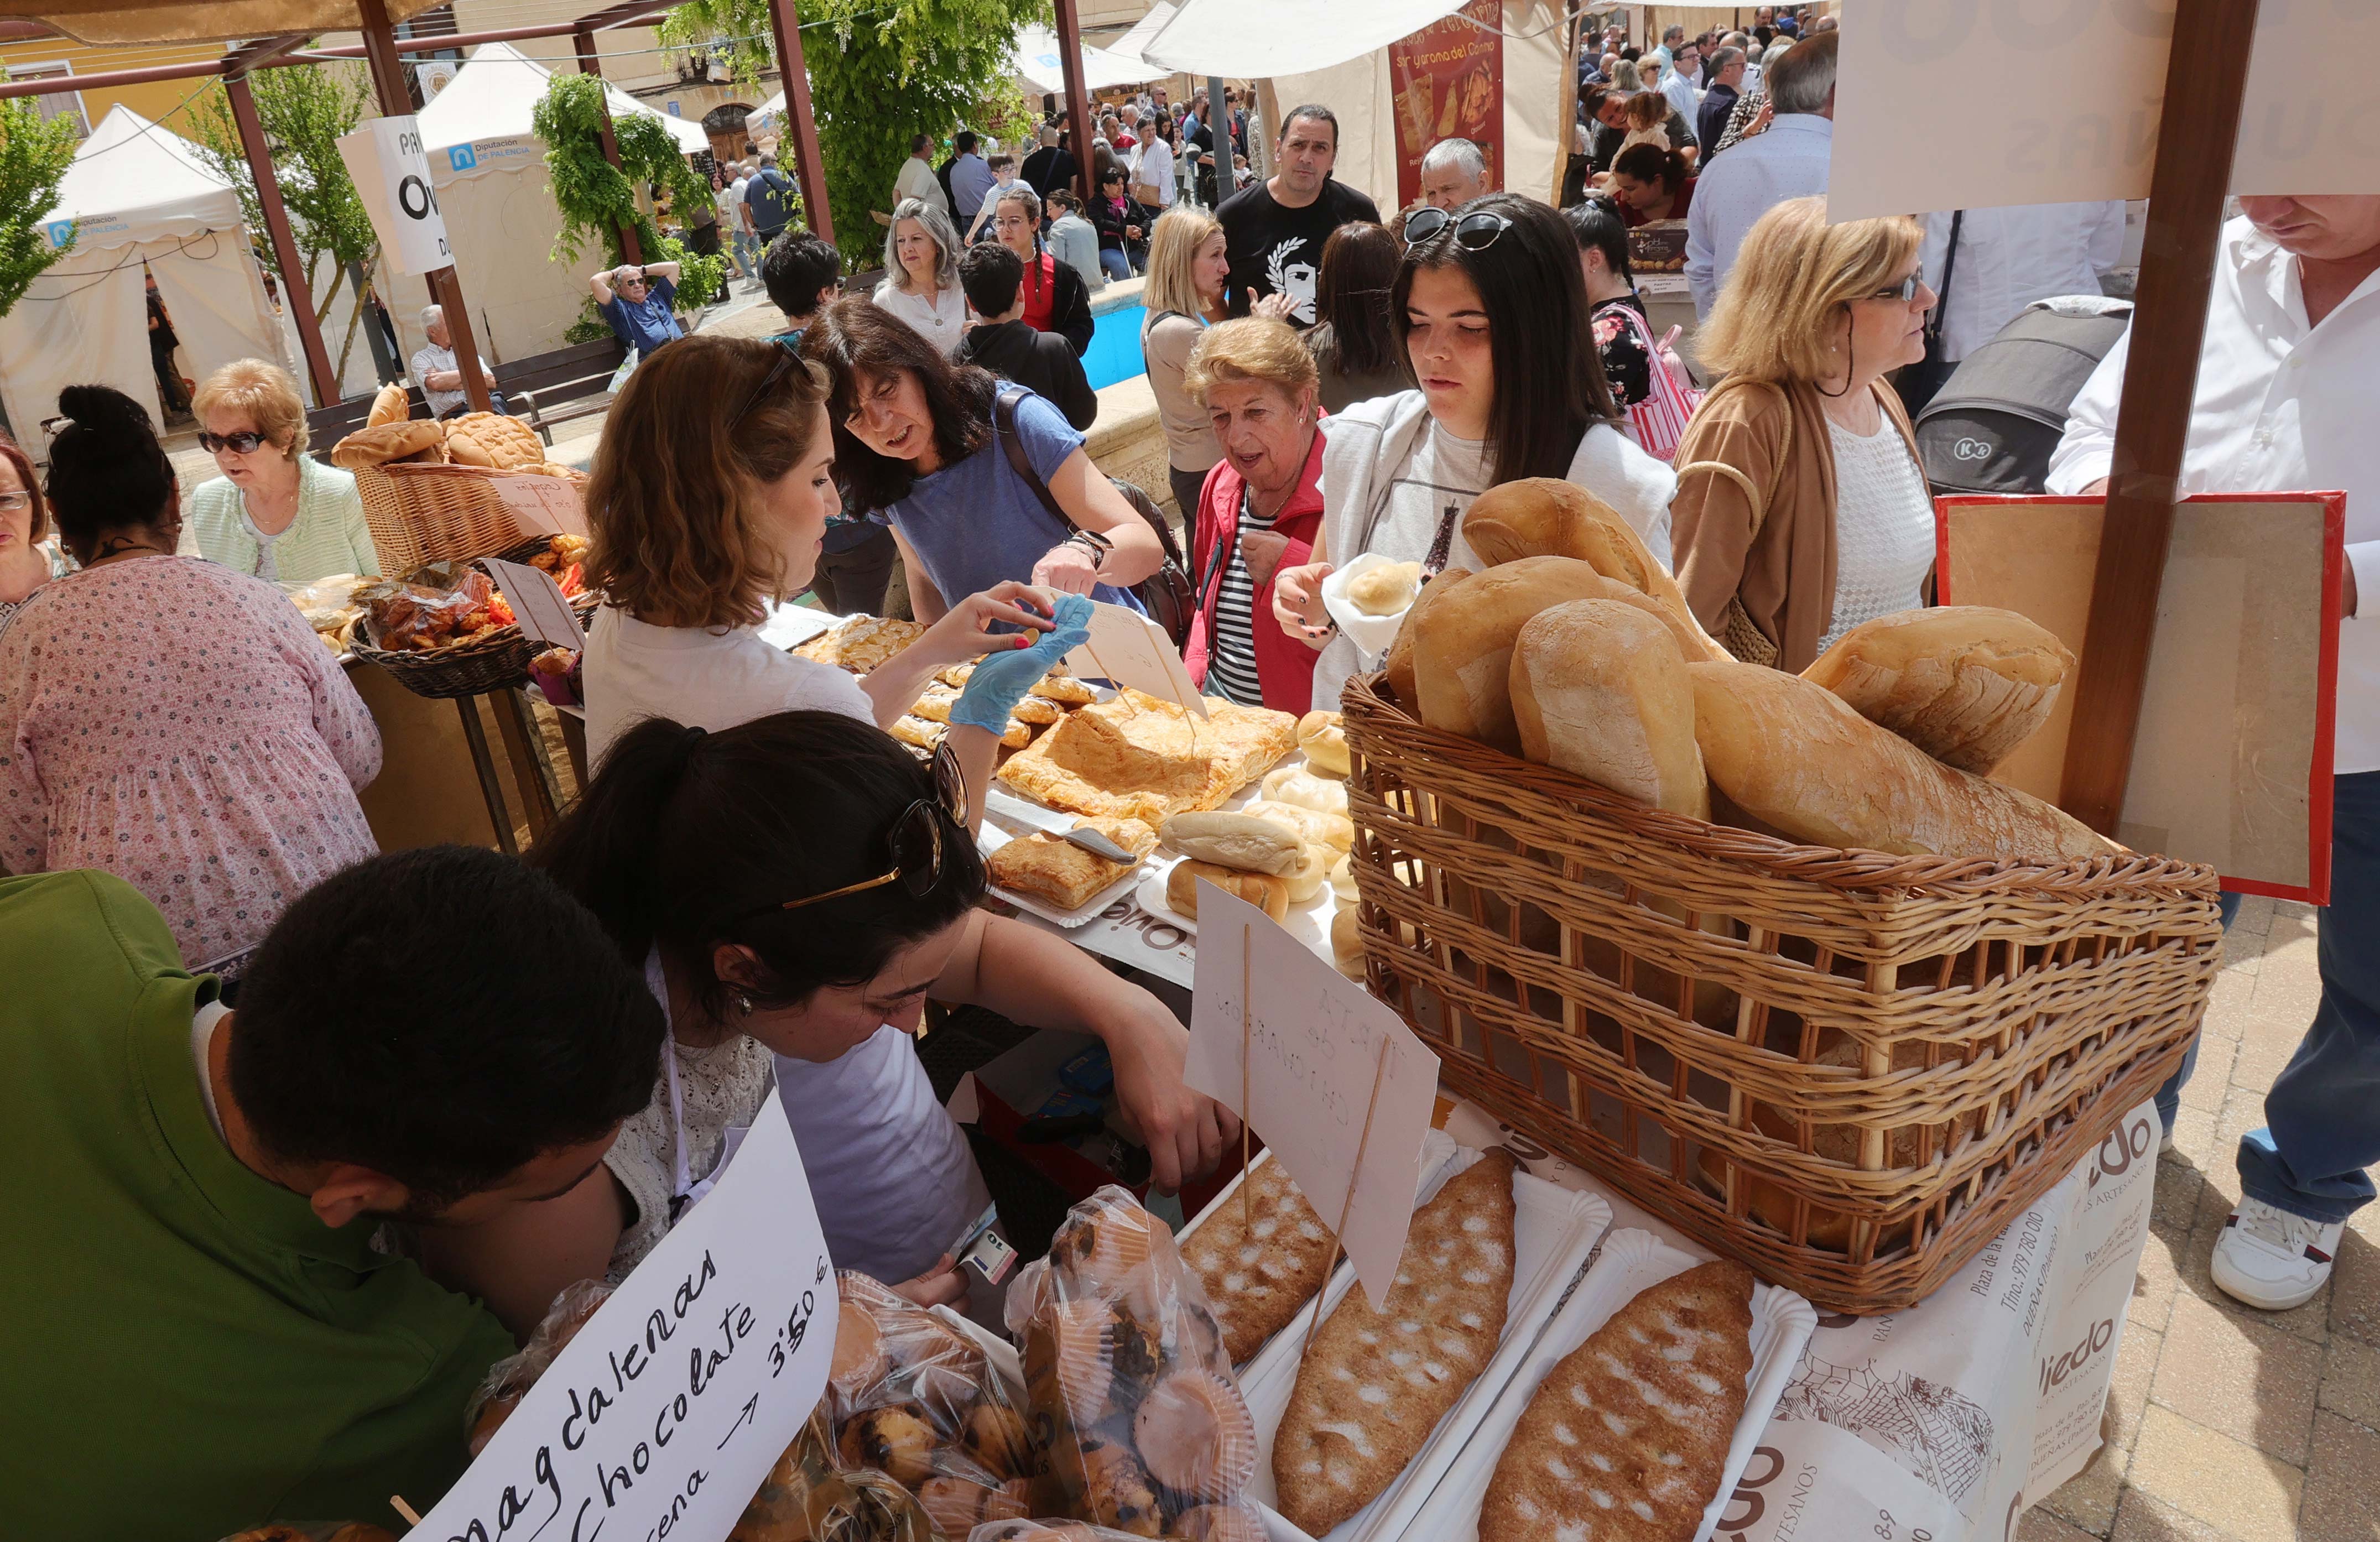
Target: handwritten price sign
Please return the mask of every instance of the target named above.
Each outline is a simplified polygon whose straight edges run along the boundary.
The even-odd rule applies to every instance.
[[[837,1287],[797,1150],[780,1100],[772,1098],[712,1193],[680,1222],[571,1341],[470,1469],[409,1535],[434,1542],[593,1542],[593,1538],[724,1537],[824,1391],[837,1325]]]

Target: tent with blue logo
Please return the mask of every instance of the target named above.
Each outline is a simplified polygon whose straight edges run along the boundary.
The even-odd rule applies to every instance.
[[[41,453],[40,423],[56,415],[58,392],[67,384],[100,382],[121,390],[163,419],[149,346],[144,273],[152,273],[179,342],[174,367],[194,382],[232,359],[256,356],[289,366],[295,357],[263,287],[260,263],[244,230],[240,198],[194,145],[124,106],[116,105],[79,147],[42,226],[53,246],[72,245],[66,257],[40,275],[0,323],[0,398],[20,441]]]
[[[552,70],[505,42],[482,44],[417,115],[434,188],[482,354],[492,365],[564,346],[563,335],[589,297],[587,277],[604,262],[604,254],[590,246],[576,260],[548,260],[562,219],[550,190],[543,141],[535,135],[531,115],[548,89]],[[615,120],[638,114],[659,118],[688,154],[710,149],[698,122],[666,115],[607,84],[607,99]],[[407,305],[393,315],[407,358],[425,342],[417,306]]]

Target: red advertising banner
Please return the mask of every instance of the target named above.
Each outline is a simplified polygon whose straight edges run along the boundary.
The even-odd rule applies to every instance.
[[[1389,59],[1398,155],[1398,207],[1409,207],[1419,198],[1421,160],[1429,147],[1442,140],[1458,137],[1476,142],[1487,156],[1488,187],[1502,187],[1503,67],[1500,0],[1471,0],[1459,10],[1389,45]]]

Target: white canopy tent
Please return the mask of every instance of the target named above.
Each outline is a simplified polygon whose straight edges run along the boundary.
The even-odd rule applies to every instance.
[[[193,381],[238,358],[258,357],[291,367],[281,322],[263,293],[261,266],[245,234],[239,195],[188,141],[118,104],[79,148],[43,228],[54,248],[72,237],[72,250],[36,280],[0,323],[0,395],[19,440],[39,456],[44,442],[37,425],[56,415],[58,392],[68,384],[98,382],[121,390],[163,421],[149,346],[143,272],[152,273],[180,344],[175,367]]]
[[[1047,28],[1030,27],[1020,30],[1012,55],[1012,73],[1031,91],[1063,95],[1066,90],[1062,48],[1056,35]],[[1173,71],[1133,56],[1086,44],[1081,46],[1084,90],[1093,91],[1111,87],[1134,85],[1168,77]]]
[[[550,191],[543,142],[534,132],[531,115],[548,89],[552,71],[505,42],[483,43],[418,116],[433,185],[483,354],[491,364],[557,348],[589,295],[586,278],[603,259],[590,250],[574,263],[548,258],[562,218]],[[686,154],[709,150],[699,123],[662,114],[606,83],[606,95],[614,119],[644,115],[662,121]],[[407,303],[390,304],[407,358],[425,341],[419,321],[420,287],[407,284]]]

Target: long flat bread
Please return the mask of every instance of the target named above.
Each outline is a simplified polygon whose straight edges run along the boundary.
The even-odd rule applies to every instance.
[[[1548,1374],[1524,1411],[1497,1465],[1480,1516],[1479,1542],[1534,1542],[1555,1536],[1579,1542],[1691,1542],[1721,1478],[1729,1449],[1746,1401],[1754,1276],[1739,1263],[1715,1260],[1642,1291]]]
[[[1321,1286],[1336,1246],[1329,1231],[1278,1159],[1262,1161],[1245,1180],[1253,1223],[1244,1218],[1241,1198],[1232,1196],[1180,1245],[1183,1261],[1197,1275],[1209,1307],[1222,1330],[1227,1352],[1235,1366],[1251,1359],[1269,1338],[1290,1323]]]
[[[1316,1537],[1332,1529],[1380,1494],[1420,1451],[1435,1427],[1485,1369],[1503,1332],[1514,1269],[1513,1159],[1499,1149],[1449,1182],[1414,1218],[1385,1313],[1374,1313],[1361,1287],[1350,1291],[1317,1334],[1299,1368],[1297,1382],[1274,1440],[1273,1466],[1281,1513]]]

